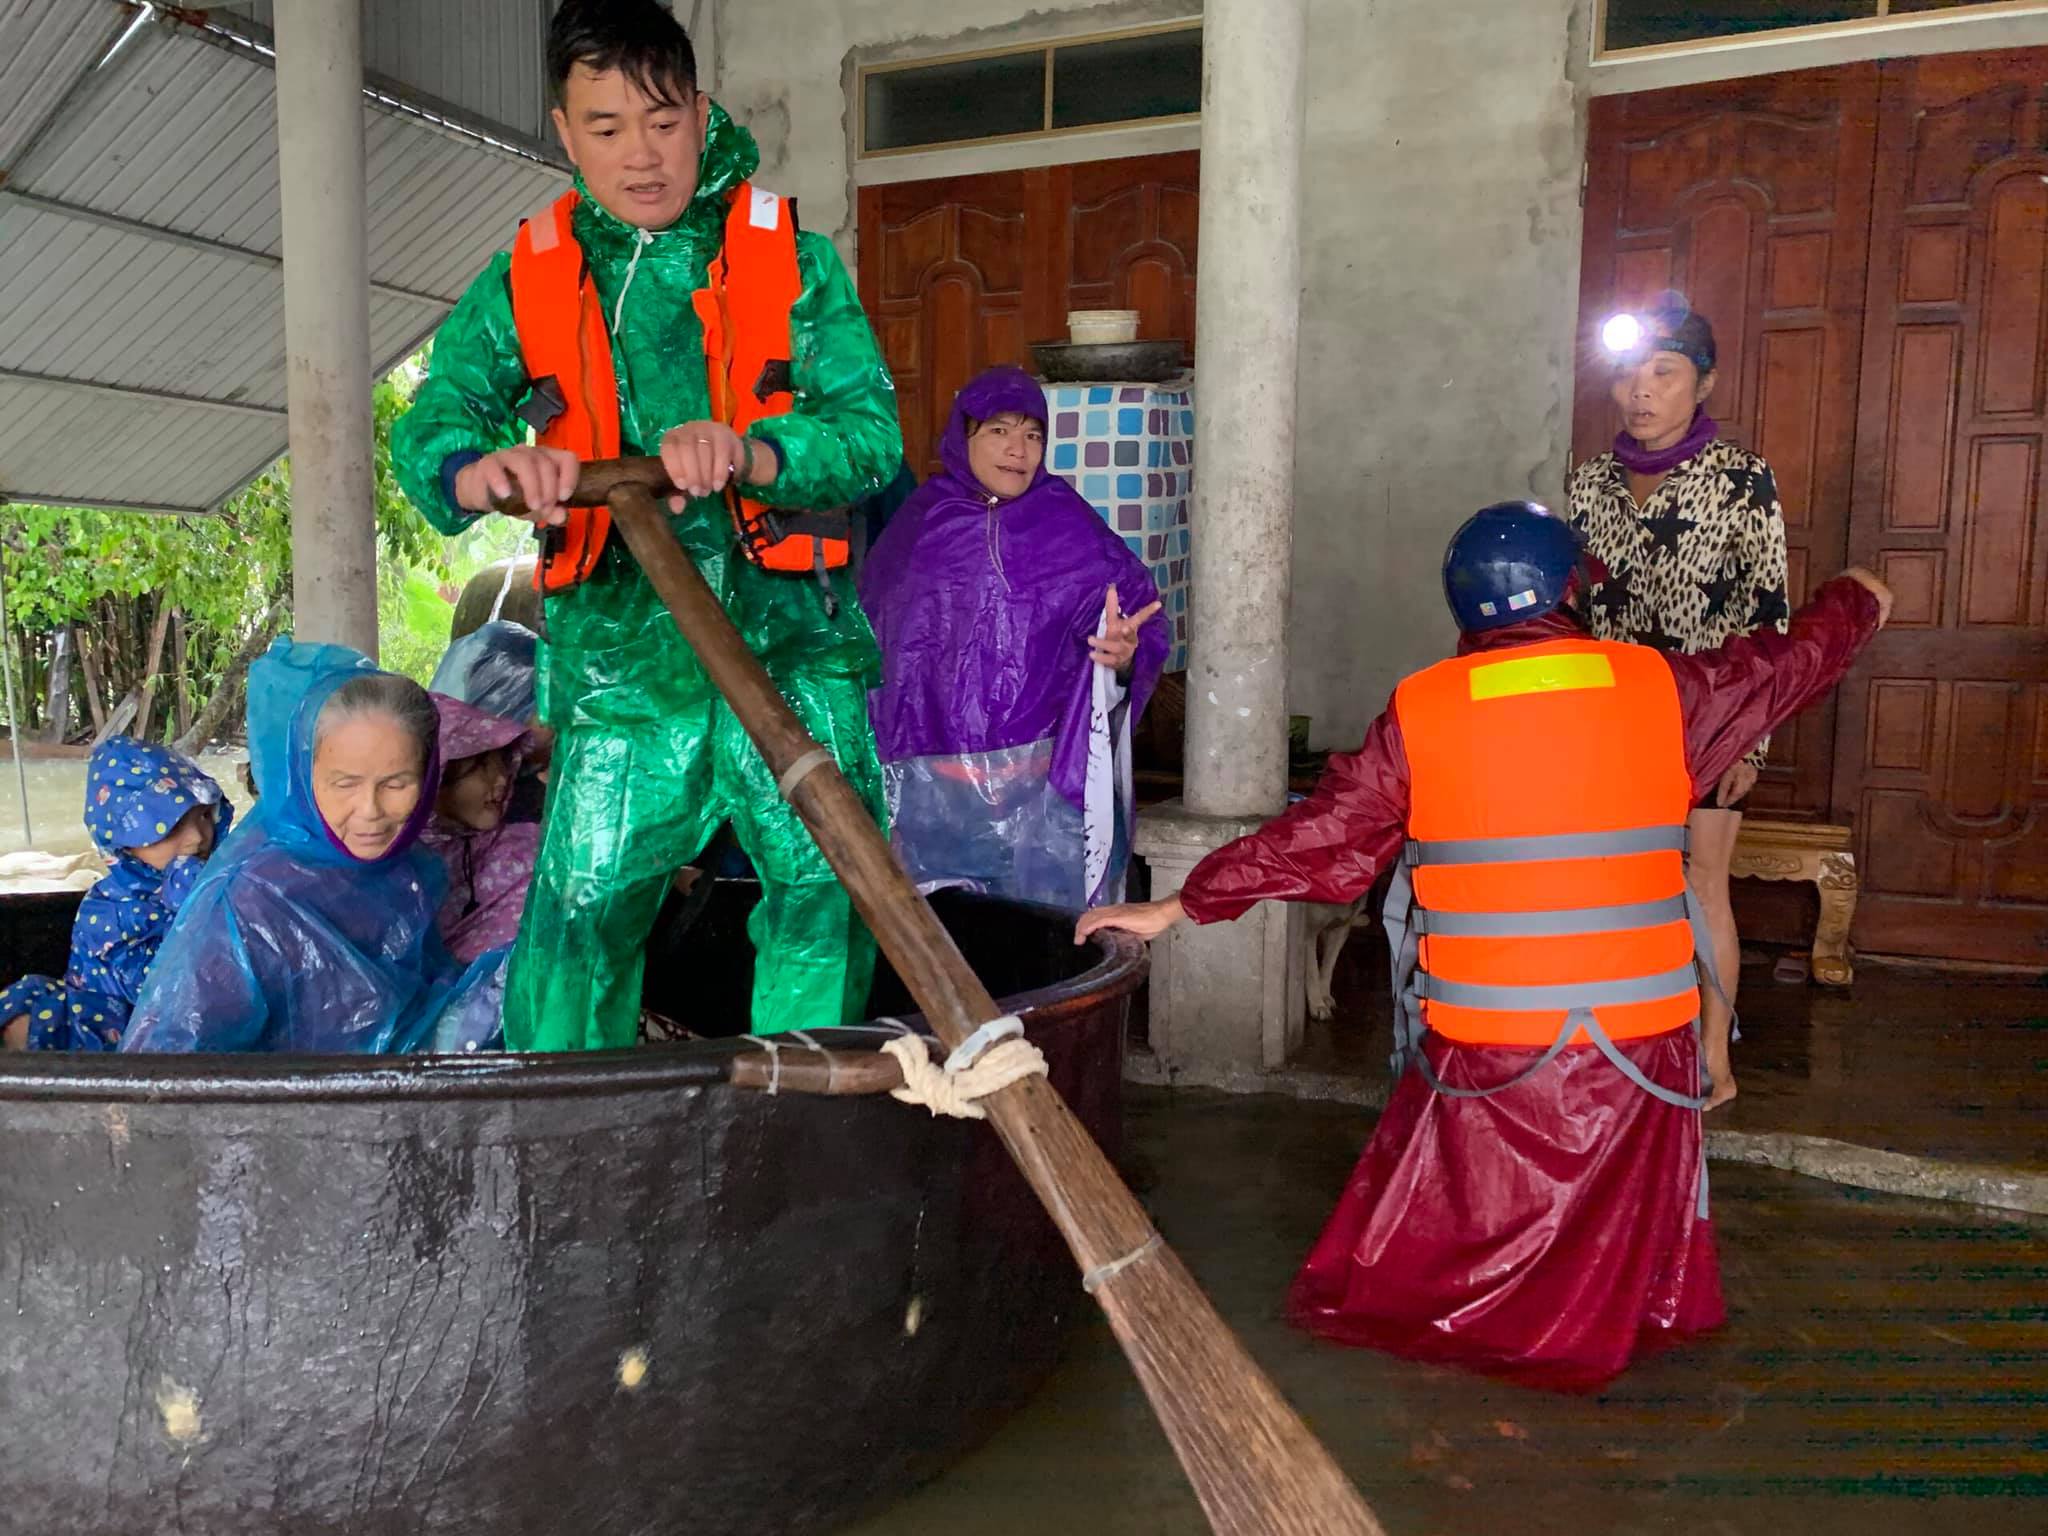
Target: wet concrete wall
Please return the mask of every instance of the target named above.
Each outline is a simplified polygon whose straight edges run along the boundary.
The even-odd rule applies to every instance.
[[[1579,246],[1584,60],[1591,0],[1312,0],[1309,39],[1300,420],[1289,685],[1291,710],[1315,716],[1315,745],[1354,745],[1400,675],[1441,655],[1452,637],[1437,581],[1442,547],[1455,523],[1482,503],[1511,496],[1559,497],[1568,443]],[[858,66],[1185,18],[1200,11],[1190,0],[1132,0],[1106,5],[1043,3],[1020,15],[1018,0],[857,0],[805,9],[799,24],[785,7],[727,4],[718,6],[715,72],[720,97],[762,139],[764,181],[800,197],[807,227],[834,232],[853,259],[852,99]],[[1007,162],[985,150],[938,174],[965,174]]]
[[[1582,0],[1311,0],[1304,283],[1290,680],[1293,712],[1314,715],[1314,745],[1354,747],[1401,676],[1446,654],[1454,638],[1439,580],[1448,535],[1478,506],[1511,497],[1560,500],[1569,441],[1581,226],[1579,190],[1584,143],[1584,107],[1570,78],[1585,55],[1589,5]]]

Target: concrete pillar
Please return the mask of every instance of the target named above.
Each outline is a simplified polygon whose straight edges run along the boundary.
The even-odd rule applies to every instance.
[[[1271,816],[1284,804],[1287,759],[1286,642],[1294,473],[1301,258],[1301,166],[1304,119],[1306,0],[1216,0],[1205,6],[1197,318],[1197,404],[1185,783],[1187,810],[1203,816]]]
[[[718,0],[668,0],[669,8],[689,36],[696,57],[699,89],[715,93],[718,86]]]
[[[294,630],[299,639],[345,643],[375,657],[377,644],[376,542],[369,341],[364,119],[360,0],[276,0],[274,12],[292,495]]]
[[[1301,263],[1301,173],[1304,120],[1307,0],[1210,0],[1205,4],[1197,332],[1197,407],[1184,801],[1158,808],[1142,821],[1135,847],[1151,867],[1155,896],[1173,891],[1200,856],[1251,829],[1284,806],[1287,768],[1286,628],[1291,555]],[[1227,927],[1180,927],[1154,948],[1150,1040],[1167,1073],[1186,1080],[1220,1081],[1282,1064],[1302,1030],[1301,923],[1298,908],[1268,904]]]

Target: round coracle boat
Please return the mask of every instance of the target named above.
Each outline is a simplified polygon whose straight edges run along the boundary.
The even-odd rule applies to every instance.
[[[1084,1297],[1069,1253],[989,1129],[871,1095],[828,1097],[734,1085],[745,1040],[704,1040],[572,1057],[352,1058],[15,1054],[0,1058],[0,1419],[7,1435],[5,1528],[46,1536],[277,1533],[795,1533],[828,1530],[893,1499],[987,1435],[1042,1382]],[[1049,1057],[1051,1081],[1096,1137],[1115,1152],[1123,1024],[1146,961],[1134,941],[1073,947],[1070,917],[956,893],[934,903],[964,954]],[[745,1027],[752,960],[743,927],[755,888],[722,881],[693,923],[674,902],[650,949],[645,1006],[702,1034]],[[0,902],[0,976],[61,968],[74,893]],[[883,1025],[814,1033],[811,1041],[859,1056],[896,1032]],[[912,1006],[885,965],[872,998],[878,1016]]]

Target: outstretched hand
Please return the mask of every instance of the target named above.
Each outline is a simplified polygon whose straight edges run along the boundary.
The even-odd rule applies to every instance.
[[[1164,932],[1186,914],[1177,894],[1153,902],[1105,906],[1084,912],[1077,922],[1074,941],[1078,946],[1094,933],[1106,929],[1115,929],[1149,940]]]
[[[1101,632],[1090,636],[1088,642],[1092,661],[1119,673],[1128,668],[1134,660],[1140,628],[1161,610],[1162,603],[1156,600],[1134,614],[1126,616],[1121,613],[1119,599],[1115,586],[1110,585],[1105,599]]]

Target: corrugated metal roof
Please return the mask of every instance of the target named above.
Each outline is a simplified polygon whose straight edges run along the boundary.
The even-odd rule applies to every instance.
[[[545,35],[555,0],[362,0],[364,71],[405,96],[431,106],[449,108],[484,125],[494,125],[531,142],[527,146],[553,151],[544,66]],[[224,8],[223,17],[238,16],[254,22],[266,42],[273,36],[274,18],[271,0],[253,0]]]
[[[10,499],[69,505],[98,505],[160,511],[210,511],[222,498],[223,485],[245,483],[273,462],[283,447],[284,417],[273,412],[175,403],[81,388],[73,384],[23,381],[0,375],[0,467]]]
[[[50,4],[37,0],[0,0],[0,174],[4,172],[61,105],[65,95],[105,52],[132,17],[129,8],[93,0],[88,3]]]
[[[273,70],[263,53],[227,44],[181,21],[146,24],[96,69],[130,12],[112,0],[0,0],[24,38],[46,40],[52,29],[34,13],[99,7],[118,24],[101,28],[58,112],[0,185],[0,497],[182,510],[214,507],[285,450],[285,367]],[[405,358],[434,327],[520,218],[560,191],[561,170],[374,98],[366,109],[371,352],[380,373]]]

